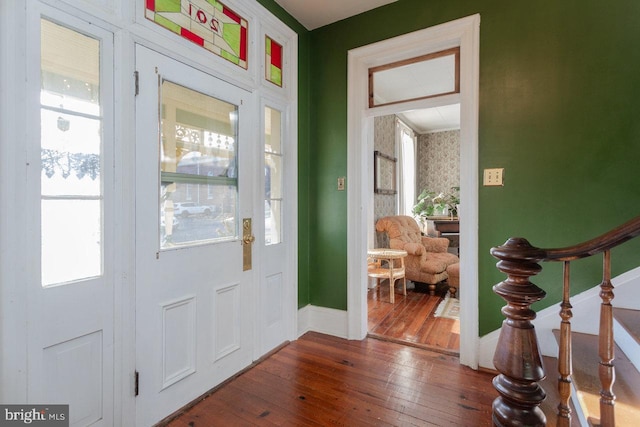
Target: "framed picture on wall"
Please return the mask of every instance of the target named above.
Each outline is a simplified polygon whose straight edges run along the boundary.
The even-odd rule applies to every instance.
[[[396,188],[396,165],[397,159],[379,152],[380,151],[374,151],[374,191],[376,194],[393,195],[397,193]]]

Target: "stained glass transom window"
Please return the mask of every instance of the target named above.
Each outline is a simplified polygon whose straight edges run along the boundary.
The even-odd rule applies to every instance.
[[[278,86],[282,87],[282,50],[282,46],[266,35],[266,48],[265,52],[266,61],[265,66],[266,74],[265,76],[266,80]]]
[[[248,21],[219,1],[213,0],[145,0],[145,14],[148,19],[162,26],[245,69],[248,67]]]

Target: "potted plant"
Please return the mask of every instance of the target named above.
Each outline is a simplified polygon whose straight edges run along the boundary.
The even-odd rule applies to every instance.
[[[452,187],[450,191],[446,193],[439,193],[426,189],[423,190],[418,197],[418,201],[412,209],[412,213],[420,220],[422,221],[430,216],[444,216],[446,215],[457,216],[458,207],[460,203],[459,194],[459,187]]]
[[[433,200],[436,194],[436,193],[425,188],[418,197],[418,202],[412,207],[412,212],[418,219],[422,220],[428,216],[432,216],[434,211],[434,205]]]
[[[451,187],[450,191],[446,194],[446,203],[449,209],[449,214],[453,217],[459,216],[459,211],[460,199],[459,195],[460,187],[456,186],[457,187]]]

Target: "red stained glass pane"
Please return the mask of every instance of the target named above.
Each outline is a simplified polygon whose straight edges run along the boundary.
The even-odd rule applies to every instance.
[[[234,12],[230,9],[225,6],[224,8],[223,6],[223,13],[227,16],[232,19],[239,24],[241,23],[241,18]]]
[[[181,35],[186,38],[199,45],[202,46],[204,45],[204,40],[203,38],[198,36],[190,31],[186,29],[182,28],[181,31]]]
[[[282,46],[276,43],[272,40],[271,43],[271,64],[276,67],[281,69],[282,67]]]
[[[239,56],[241,60],[246,61],[247,59],[247,27],[242,25],[241,30],[240,50],[240,54]]]

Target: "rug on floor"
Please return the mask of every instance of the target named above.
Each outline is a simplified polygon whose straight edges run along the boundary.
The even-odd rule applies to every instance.
[[[434,317],[449,318],[447,319],[459,320],[460,303],[457,298],[451,298],[448,294],[440,303],[436,309],[434,313]]]

